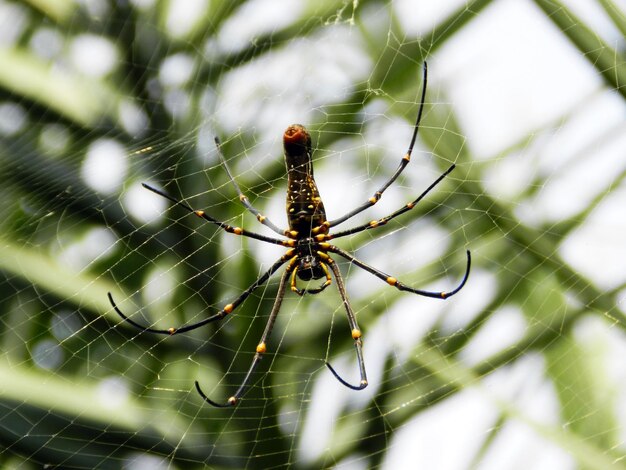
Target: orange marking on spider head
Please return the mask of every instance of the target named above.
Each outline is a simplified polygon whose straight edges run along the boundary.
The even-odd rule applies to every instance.
[[[397,279],[393,277],[388,277],[386,280],[386,281],[389,285],[393,286],[397,285]]]
[[[355,340],[359,339],[362,335],[361,331],[357,328],[356,328],[351,331],[352,338]]]
[[[205,213],[205,211],[201,210],[197,210],[193,212],[199,217],[203,217]]]
[[[223,310],[226,314],[230,314],[233,311],[234,307],[232,303],[230,304],[226,304],[228,305],[224,306]]]
[[[177,329],[173,327],[169,327],[171,328],[167,328],[169,329],[167,330],[170,335],[172,335],[176,333]]]
[[[267,350],[266,343],[262,342],[258,344],[256,348],[256,352],[259,354],[264,354],[266,351]]]
[[[295,144],[306,145],[310,140],[310,136],[307,130],[302,125],[298,124],[293,124],[286,129],[283,136],[283,140],[285,144]]]

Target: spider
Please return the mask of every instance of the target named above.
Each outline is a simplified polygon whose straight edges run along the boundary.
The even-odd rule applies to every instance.
[[[387,216],[346,230],[331,234],[330,229],[344,222],[377,203],[386,189],[397,179],[409,162],[418,132],[425,98],[427,79],[427,63],[423,63],[423,82],[420,105],[410,144],[397,169],[386,183],[362,204],[337,219],[327,220],[324,206],[313,176],[311,136],[304,126],[297,124],[290,125],[283,134],[283,141],[288,181],[286,208],[289,228],[285,230],[278,227],[251,204],[233,177],[223,155],[219,139],[215,139],[219,156],[231,182],[247,210],[254,214],[259,222],[286,239],[273,238],[229,225],[212,217],[203,210],[195,210],[187,204],[150,185],[143,183],[143,187],[230,233],[286,247],[287,251],[263,274],[232,302],[227,304],[218,312],[196,323],[178,328],[156,329],[144,326],[127,317],[116,305],[110,292],[108,297],[115,311],[127,322],[142,331],[158,334],[171,335],[187,332],[222,319],[233,312],[252,292],[267,281],[274,273],[287,263],[280,280],[277,295],[251,364],[241,384],[232,396],[224,403],[218,403],[208,398],[196,380],[194,385],[201,397],[214,407],[226,407],[236,405],[242,397],[255,370],[267,349],[267,344],[288,285],[292,291],[299,295],[320,293],[332,283],[332,272],[346,313],[356,351],[360,376],[358,386],[345,381],[327,361],[326,366],[340,383],[353,390],[363,390],[368,384],[362,350],[362,334],[349,301],[341,274],[330,254],[338,255],[401,291],[405,291],[432,298],[446,299],[460,291],[468,279],[471,263],[471,254],[467,251],[467,263],[465,273],[459,285],[449,292],[435,292],[412,288],[393,277],[363,262],[341,249],[329,243],[330,240],[381,227],[393,219],[411,210],[438,184],[454,169],[453,164],[414,200]],[[324,279],[318,288],[298,288],[297,279],[304,281]]]

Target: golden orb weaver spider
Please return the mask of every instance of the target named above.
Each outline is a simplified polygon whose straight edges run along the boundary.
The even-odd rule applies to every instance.
[[[362,350],[362,334],[348,299],[343,279],[337,266],[329,253],[338,255],[400,290],[428,297],[446,299],[460,291],[468,279],[471,263],[471,256],[468,249],[466,270],[460,284],[450,292],[435,292],[415,289],[400,282],[394,277],[364,263],[327,241],[379,227],[413,208],[439,183],[454,169],[453,164],[414,200],[387,216],[331,235],[330,229],[344,222],[377,203],[386,189],[397,179],[409,162],[418,133],[425,97],[427,81],[427,65],[424,61],[421,101],[410,144],[397,169],[390,179],[366,201],[355,209],[336,219],[328,221],[323,204],[313,176],[311,136],[302,125],[296,124],[289,126],[283,136],[288,183],[286,208],[289,228],[285,230],[279,228],[253,206],[235,181],[222,153],[219,140],[215,139],[218,153],[230,180],[247,210],[254,214],[258,221],[286,239],[279,239],[247,231],[242,228],[231,226],[212,217],[202,210],[195,210],[185,203],[160,190],[143,183],[144,187],[227,232],[286,247],[287,251],[237,298],[218,312],[199,322],[179,328],[155,329],[140,325],[125,315],[116,305],[110,292],[108,297],[114,309],[124,320],[142,331],[166,335],[172,335],[194,330],[212,322],[221,320],[236,309],[254,290],[263,284],[284,264],[288,263],[281,277],[276,298],[252,362],[241,384],[234,394],[223,404],[211,400],[202,390],[199,383],[195,381],[197,391],[205,401],[216,407],[226,407],[236,405],[244,393],[252,375],[267,349],[267,343],[282,302],[288,282],[292,291],[299,295],[320,293],[332,283],[331,270],[335,278],[338,290],[345,308],[356,352],[360,373],[359,385],[353,385],[344,380],[327,361],[326,366],[340,383],[353,390],[363,390],[368,384]],[[319,287],[311,289],[301,289],[297,287],[297,278],[305,281],[325,279]]]

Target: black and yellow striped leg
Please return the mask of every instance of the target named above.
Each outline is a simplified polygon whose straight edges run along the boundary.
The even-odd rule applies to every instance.
[[[221,149],[221,145],[219,140],[216,136],[215,143],[218,150],[218,154],[230,180],[237,192],[240,200],[245,207],[257,218],[257,220],[268,227],[276,233],[280,235],[286,235],[288,231],[284,229],[281,229],[277,226],[250,203],[249,199],[242,191],[233,176],[228,165]]]
[[[351,335],[354,341],[360,373],[360,380],[359,385],[353,385],[344,380],[335,370],[327,361],[326,365],[338,381],[348,388],[355,390],[363,390],[368,384],[362,350],[362,334],[357,323],[356,317],[348,300],[346,291],[341,274],[335,262],[329,258],[328,263],[332,270],[336,280],[338,289],[344,306],[346,310],[348,320],[351,331]]]
[[[445,178],[448,174],[454,170],[455,165],[453,164],[442,174],[424,191],[414,200],[405,205],[391,214],[378,220],[373,220],[365,224],[330,235],[325,237],[325,239],[334,239],[357,233],[366,230],[372,229],[383,226],[393,219],[404,213],[409,211],[415,207],[431,190]]]
[[[423,74],[422,91],[418,114],[414,125],[414,129],[410,144],[397,169],[390,179],[365,202],[361,205],[343,216],[329,222],[327,227],[332,227],[338,225],[377,203],[386,189],[395,181],[409,163],[416,140],[422,115],[427,85],[427,63],[423,62]]]
[[[217,313],[199,322],[179,328],[155,329],[141,325],[128,317],[120,310],[114,301],[111,292],[108,293],[109,300],[114,309],[124,320],[143,332],[147,332],[168,335],[172,335],[187,332],[201,327],[209,323],[220,320],[230,313],[239,305],[257,288],[266,282],[276,270],[278,270],[287,260],[296,258],[293,254],[294,250],[290,249],[263,274],[253,283],[236,299],[233,302],[226,305]]]
[[[435,292],[417,289],[412,288],[402,283],[395,278],[375,268],[364,263],[348,253],[333,245],[325,244],[321,244],[326,249],[343,257],[352,263],[386,282],[399,290],[414,293],[422,296],[442,299],[446,299],[454,295],[462,289],[468,278],[471,266],[471,255],[469,250],[466,250],[467,259],[466,270],[462,280],[458,286],[451,291],[445,291]]]
[[[294,246],[293,240],[282,240],[270,237],[245,230],[239,227],[235,227],[213,218],[204,211],[202,210],[195,210],[183,201],[179,200],[168,194],[145,183],[141,183],[143,187],[186,209],[188,212],[192,213],[210,223],[218,226],[227,232],[256,239],[270,243],[285,246]]]
[[[267,342],[271,333],[284,296],[288,278],[294,266],[294,262],[290,264],[283,274],[279,286],[277,296],[260,341],[257,346],[255,354],[251,365],[242,383],[234,394],[223,404],[218,403],[210,399],[202,390],[198,382],[195,382],[196,389],[203,399],[212,406],[222,408],[236,405],[248,386],[251,377],[267,349]]]

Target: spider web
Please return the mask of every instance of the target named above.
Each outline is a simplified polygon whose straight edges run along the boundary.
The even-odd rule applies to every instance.
[[[621,468],[625,449],[624,287],[626,272],[624,78],[624,2],[351,1],[155,2],[151,0],[0,3],[0,156],[2,181],[0,387],[0,463],[3,468],[382,468]],[[212,141],[218,135],[230,168],[249,200],[278,226],[285,226],[285,173],[280,136],[289,123],[304,123],[313,135],[315,175],[330,221],[366,201],[394,172],[409,143],[421,93],[422,60],[429,62],[429,85],[417,144],[410,164],[378,204],[341,225],[340,230],[385,216],[412,200],[453,163],[457,168],[413,210],[382,227],[335,241],[338,246],[411,286],[437,291],[454,289],[464,274],[466,248],[473,253],[472,273],[463,291],[444,302],[397,291],[361,269],[337,259],[363,335],[369,386],[359,393],[341,386],[324,365],[328,360],[348,382],[358,381],[358,369],[343,305],[334,285],[319,295],[286,294],[266,354],[239,405],[231,409],[212,409],[194,390],[195,379],[212,399],[224,402],[242,382],[276,297],[280,271],[225,319],[181,336],[159,336],[140,332],[117,316],[106,298],[110,291],[121,310],[142,324],[160,329],[198,322],[230,303],[285,252],[280,247],[222,232],[140,186],[144,181],[231,225],[275,237],[241,206]]]

